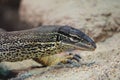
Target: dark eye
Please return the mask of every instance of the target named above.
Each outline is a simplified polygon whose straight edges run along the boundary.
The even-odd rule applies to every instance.
[[[68,39],[70,39],[70,41],[75,42],[79,42],[79,38],[78,40],[76,37],[72,37]]]

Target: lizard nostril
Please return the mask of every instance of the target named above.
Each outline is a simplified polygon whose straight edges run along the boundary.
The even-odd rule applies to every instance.
[[[91,45],[89,42],[88,45]]]
[[[92,45],[95,49],[97,47],[95,43],[93,41]]]

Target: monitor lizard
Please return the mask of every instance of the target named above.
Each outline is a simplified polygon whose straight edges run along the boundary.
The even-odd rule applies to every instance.
[[[5,61],[14,62],[28,59],[32,59],[46,66],[54,65],[62,62],[63,63],[71,62],[73,58],[74,59],[78,61],[79,61],[80,57],[81,56],[71,54],[63,58],[57,59],[58,58],[52,55],[57,54],[58,54],[65,51],[70,50],[78,49],[79,50],[83,50],[92,51],[96,49],[96,45],[94,41],[91,38],[81,31],[70,26],[62,26],[54,25],[50,25],[48,26],[42,26],[35,28],[26,30],[16,31],[9,32],[3,31],[0,32],[0,62]],[[59,61],[54,61],[57,60]]]

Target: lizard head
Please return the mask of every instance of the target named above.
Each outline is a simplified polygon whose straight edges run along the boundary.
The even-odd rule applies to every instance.
[[[73,28],[69,26],[63,26],[58,29],[58,33],[60,34],[58,40],[59,38],[59,42],[60,40],[62,44],[66,45],[67,48],[67,46],[75,49],[77,49],[91,51],[96,49],[96,44],[95,43],[91,38],[81,31],[77,29]]]

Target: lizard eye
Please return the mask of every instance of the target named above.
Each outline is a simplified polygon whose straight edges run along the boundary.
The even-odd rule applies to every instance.
[[[75,42],[79,42],[79,40],[75,37],[71,38],[70,39],[69,37],[70,41],[77,43]]]

